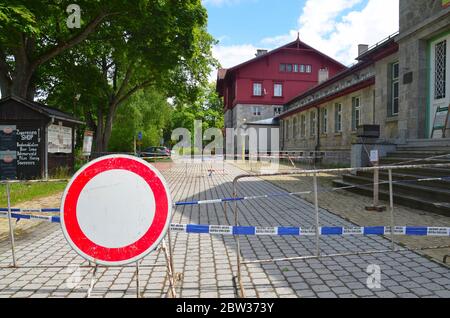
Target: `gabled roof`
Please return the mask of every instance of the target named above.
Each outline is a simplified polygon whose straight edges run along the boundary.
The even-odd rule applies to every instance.
[[[349,75],[358,71],[389,55],[393,54],[398,51],[398,45],[396,41],[397,32],[370,48],[364,53],[357,58],[357,63],[339,72],[327,80],[315,86],[293,98],[284,105],[288,107],[298,101],[322,89],[335,83]],[[302,107],[298,107],[294,109],[288,109],[276,118],[281,118],[292,112],[297,110]]]
[[[316,53],[321,56],[345,68],[346,66],[338,61],[310,46],[300,40],[300,38],[296,38],[298,39],[285,45],[268,52],[266,54],[260,55],[254,58],[242,63],[235,66],[229,69],[227,69],[227,73],[234,71],[247,65],[274,54],[282,50],[287,49],[304,49]]]
[[[0,99],[0,104],[1,104],[9,100],[12,100],[17,102],[32,110],[37,112],[47,117],[65,121],[78,124],[83,124],[85,123],[68,114],[55,108],[36,102],[29,101],[19,97],[15,96],[12,96]]]
[[[346,69],[346,66],[336,60],[314,48],[301,41],[299,37],[298,39],[294,41],[261,55],[257,56],[254,58],[237,65],[231,68],[227,69],[219,69],[218,74],[218,82],[224,80],[231,73],[247,65],[255,62],[265,58],[276,53],[286,49],[301,49],[309,51],[315,53],[332,62]]]

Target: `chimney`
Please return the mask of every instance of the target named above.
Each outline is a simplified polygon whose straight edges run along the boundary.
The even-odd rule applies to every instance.
[[[258,49],[256,54],[254,55],[257,57],[264,55],[268,53],[268,50],[260,49]]]
[[[323,68],[319,70],[319,75],[318,73],[319,80],[319,84],[328,80],[329,78],[329,72],[328,68]]]
[[[358,56],[360,56],[366,52],[368,51],[369,46],[365,44],[359,44],[358,47]]]

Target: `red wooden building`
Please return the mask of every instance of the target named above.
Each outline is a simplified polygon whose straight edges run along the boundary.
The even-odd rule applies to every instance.
[[[225,128],[237,128],[246,123],[272,118],[281,113],[283,105],[288,101],[346,68],[344,65],[297,39],[297,40],[272,51],[258,50],[255,58],[229,69],[220,69],[218,73],[217,91],[224,101],[225,123]]]

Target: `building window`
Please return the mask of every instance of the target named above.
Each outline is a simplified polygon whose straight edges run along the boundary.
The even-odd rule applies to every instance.
[[[306,115],[301,115],[300,126],[300,134],[301,138],[305,138],[306,136]]]
[[[286,64],[280,64],[280,69],[279,67],[280,72],[285,72],[286,70]]]
[[[262,83],[253,83],[253,95],[256,96],[262,96]]]
[[[323,134],[327,134],[328,130],[328,112],[327,108],[322,108],[321,111],[321,133]]]
[[[310,114],[310,136],[312,137],[316,136],[316,112],[314,111],[313,110]]]
[[[277,84],[274,84],[274,97],[282,97],[283,95],[283,85],[279,83],[275,83]]]
[[[283,107],[275,107],[274,111],[274,115],[276,116],[281,114],[283,110]]]
[[[293,70],[296,74],[297,73],[299,72],[299,65],[298,64],[294,64],[293,67],[294,67]]]
[[[391,116],[398,115],[399,109],[399,63],[397,62],[391,65],[391,84],[392,82],[391,91],[391,96],[390,105],[391,107],[390,112]]]
[[[293,135],[294,139],[296,139],[298,135],[298,120],[296,116],[293,121]]]
[[[358,130],[357,129],[361,124],[361,110],[360,97],[353,97],[352,100],[352,130],[354,131]]]
[[[293,67],[292,64],[286,64],[286,72],[292,72],[293,71]]]
[[[435,49],[435,82],[434,93],[435,99],[442,99],[446,97],[446,76],[447,64],[446,66],[447,60],[447,42],[445,39],[444,41],[437,43]]]
[[[306,65],[306,73],[312,73],[312,66],[310,65]]]
[[[337,133],[341,133],[342,131],[342,104],[338,103],[336,103],[335,106],[335,132]]]
[[[261,116],[261,107],[257,106],[253,106],[252,108],[252,112],[253,116]]]
[[[305,73],[305,65],[301,64],[303,65],[300,65],[300,71],[301,73]]]

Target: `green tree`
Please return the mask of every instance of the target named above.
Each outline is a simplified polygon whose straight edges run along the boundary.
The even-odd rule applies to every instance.
[[[211,53],[213,39],[206,31],[207,15],[200,0],[175,1],[171,0],[145,0],[133,1],[117,0],[77,1],[82,9],[82,28],[73,30],[67,28],[65,24],[67,16],[65,10],[70,1],[16,1],[10,0],[11,4],[25,7],[33,16],[26,24],[27,28],[19,28],[13,23],[1,23],[0,28],[0,85],[3,96],[11,94],[31,99],[37,94],[42,97],[49,96],[48,102],[66,108],[77,107],[90,128],[95,131],[95,150],[101,152],[106,151],[112,132],[114,119],[120,106],[139,91],[152,86],[169,96],[176,96],[188,100],[194,100],[199,87],[204,84],[214,62]],[[12,14],[7,12],[6,16],[10,21]],[[77,102],[75,97],[80,94],[81,98]]]
[[[224,129],[224,124],[223,105],[220,98],[215,90],[215,83],[209,83],[208,85],[201,87],[196,99],[194,102],[182,99],[176,99],[174,105],[175,109],[172,116],[172,122],[171,127],[172,129],[181,128],[187,128],[193,135],[194,125],[194,121],[198,120],[202,121],[202,126],[203,130],[207,130],[209,128],[213,128]],[[169,137],[171,133],[167,132],[167,137]]]
[[[158,146],[163,135],[164,130],[169,128],[172,108],[163,95],[153,89],[148,89],[135,95],[119,109],[109,145],[109,150],[115,152],[125,151],[130,152],[134,151],[134,139],[140,131],[143,133],[143,147],[154,146]]]

